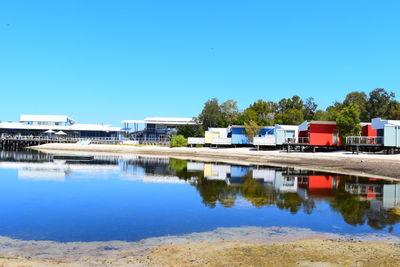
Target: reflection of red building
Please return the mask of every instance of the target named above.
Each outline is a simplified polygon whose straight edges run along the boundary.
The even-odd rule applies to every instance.
[[[299,141],[302,138],[308,138],[307,142],[303,141],[303,142],[313,146],[342,146],[339,138],[339,133],[336,126],[336,122],[332,121],[314,121],[308,122],[306,121],[299,126]]]
[[[381,197],[383,194],[383,185],[381,184],[376,184],[372,183],[368,184],[364,183],[363,184],[355,183],[356,184],[348,183],[346,182],[345,186],[345,190],[350,193],[358,195],[364,199],[370,200],[372,199],[376,199],[377,197]],[[367,180],[369,180],[373,183],[375,179],[371,178]]]
[[[336,188],[337,188],[339,184],[340,178],[336,176],[320,175],[309,175],[308,178],[308,183],[299,184],[299,187],[301,187],[307,190],[307,194],[310,196],[334,196],[336,193]]]
[[[377,135],[377,130],[373,129],[372,130],[372,126],[371,124],[367,124],[367,125],[362,126],[361,136],[372,137],[376,137]]]

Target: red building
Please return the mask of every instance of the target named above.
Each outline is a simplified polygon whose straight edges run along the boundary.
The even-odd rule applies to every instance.
[[[302,184],[298,186],[307,190],[307,192],[308,196],[321,197],[330,197],[335,195],[338,186],[340,181],[340,178],[335,176],[321,175],[309,175],[307,184]]]
[[[332,121],[314,121],[308,122],[306,121],[299,125],[299,142],[313,146],[340,146],[342,145],[339,137],[339,133],[336,126],[336,122]]]
[[[361,127],[362,125],[361,136],[372,137],[376,137],[377,135],[377,131],[376,129],[372,129],[372,127],[371,123],[363,124],[362,122]]]

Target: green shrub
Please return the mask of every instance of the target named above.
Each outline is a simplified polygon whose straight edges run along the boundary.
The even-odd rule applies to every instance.
[[[188,140],[182,135],[176,135],[171,138],[170,146],[173,147],[183,147],[187,146],[188,142]]]

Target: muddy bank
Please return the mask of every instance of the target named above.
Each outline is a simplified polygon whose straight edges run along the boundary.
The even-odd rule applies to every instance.
[[[288,153],[283,151],[257,151],[247,148],[223,148],[219,149],[207,148],[176,148],[145,146],[111,145],[95,145],[81,146],[73,144],[47,144],[31,148],[45,152],[64,151],[97,152],[112,153],[179,157],[188,159],[209,160],[240,164],[259,164],[275,166],[298,167],[313,170],[318,170],[353,175],[400,179],[400,155],[370,154],[361,154],[357,155],[346,151],[332,152],[305,153],[295,152]]]
[[[179,236],[170,236],[146,239],[138,242],[111,241],[107,242],[75,242],[63,243],[47,241],[27,241],[17,240],[5,237],[0,237],[0,266],[148,266],[283,266],[302,265],[347,266],[351,265],[364,266],[395,266],[400,259],[399,237],[387,234],[349,235],[315,232],[308,229],[281,227],[239,227],[237,228],[219,228],[213,231],[200,233],[195,233]]]

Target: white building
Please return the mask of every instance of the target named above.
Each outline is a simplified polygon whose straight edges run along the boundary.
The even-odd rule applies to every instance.
[[[119,138],[121,127],[112,127],[111,125],[103,124],[76,124],[74,120],[68,116],[64,115],[20,115],[20,122],[4,122],[0,123],[0,135],[22,136],[27,135],[39,136],[43,135],[54,134],[61,131],[66,134],[64,136],[81,138],[106,137]]]
[[[175,131],[181,126],[188,125],[196,125],[196,122],[191,118],[164,117],[148,117],[143,120],[125,120],[121,122],[124,123],[124,131],[130,131],[137,137],[148,139],[162,139],[167,137],[168,133]],[[144,125],[144,130],[139,130],[139,125]],[[129,127],[131,123],[133,125],[133,129]]]

